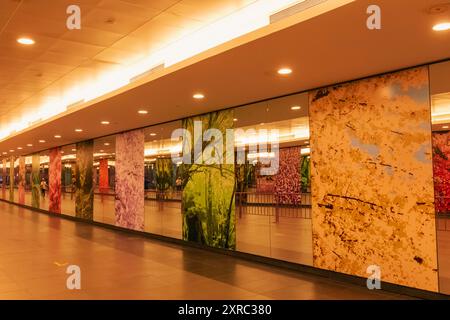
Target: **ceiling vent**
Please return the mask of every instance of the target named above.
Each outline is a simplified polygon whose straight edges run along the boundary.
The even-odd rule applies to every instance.
[[[325,2],[328,0],[307,0],[289,7],[270,16],[270,22],[271,24],[279,21],[283,19],[301,12],[320,4]]]

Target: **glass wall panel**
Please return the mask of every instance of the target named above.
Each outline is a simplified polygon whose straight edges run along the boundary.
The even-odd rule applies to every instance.
[[[434,181],[435,203],[437,234],[439,273],[439,285],[441,293],[450,294],[450,62],[446,62],[430,66],[431,97],[432,107],[432,123],[433,165]]]
[[[312,265],[312,243],[309,139],[308,94],[304,93],[241,107],[234,109],[236,160],[236,179],[237,187],[236,198],[237,250],[303,264]]]
[[[73,145],[68,145],[61,148],[61,163],[62,161],[61,170],[62,170],[61,177],[61,213],[68,215],[75,216],[75,194],[76,188],[75,177],[76,151],[76,144],[71,144]]]
[[[115,223],[115,159],[116,137],[117,136],[113,135],[94,140],[94,172],[93,176],[94,182],[94,221],[101,222],[114,225]]]
[[[181,163],[175,164],[172,162],[171,153],[182,152],[181,142],[172,142],[171,137],[173,131],[177,129],[181,128],[181,120],[165,124],[151,127],[144,129],[145,139],[145,231],[178,239],[182,239],[182,219],[181,212],[182,182],[180,177]]]

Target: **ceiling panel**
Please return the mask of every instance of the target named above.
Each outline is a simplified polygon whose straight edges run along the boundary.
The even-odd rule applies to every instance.
[[[79,84],[96,78],[122,65],[132,64],[178,39],[206,25],[210,22],[222,16],[226,15],[256,0],[88,0],[0,0],[0,84],[3,103],[0,107],[1,126],[5,120],[14,121],[28,113],[39,112],[40,105],[55,97],[77,89]],[[70,30],[66,29],[67,7],[74,4],[79,5],[81,9],[81,30]],[[31,46],[19,45],[16,39],[20,37],[31,37],[37,42]]]

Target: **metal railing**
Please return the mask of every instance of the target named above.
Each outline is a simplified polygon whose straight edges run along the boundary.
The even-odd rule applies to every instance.
[[[275,218],[275,222],[279,222],[280,217],[295,218],[311,219],[311,193],[269,193],[247,192],[237,192],[235,201],[238,217],[241,218],[245,215],[257,215],[272,216]]]

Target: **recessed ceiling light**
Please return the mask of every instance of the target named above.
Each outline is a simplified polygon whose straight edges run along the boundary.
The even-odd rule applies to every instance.
[[[3,155],[6,155],[7,153],[8,152],[3,152]]]
[[[106,146],[109,146],[111,144],[107,142],[103,144]]]
[[[433,26],[433,30],[436,31],[445,31],[450,30],[450,22],[443,22],[445,23],[440,23]]]
[[[447,125],[442,126],[443,129],[449,129],[449,126]]]
[[[75,149],[70,150],[74,152],[77,150]]]
[[[12,149],[10,150],[8,151],[10,152],[14,152],[16,151]]]
[[[193,95],[193,98],[198,100],[203,99],[205,98],[204,94],[200,93],[197,93]]]
[[[32,144],[27,144],[28,147],[32,147],[34,145]]]
[[[57,139],[61,138],[61,135],[55,135],[54,138],[58,138]]]
[[[278,70],[278,74],[283,75],[288,75],[292,73],[292,69],[288,68],[282,68]]]
[[[154,133],[150,133],[150,136],[156,136],[158,134]]]
[[[47,141],[43,140],[39,140],[39,143],[45,143]]]
[[[101,124],[104,125],[108,125],[111,123],[108,121],[101,121]]]
[[[138,113],[143,115],[148,114],[148,111],[146,110],[139,110]]]
[[[24,148],[20,147],[17,147],[18,150],[22,150]]]
[[[84,130],[80,129],[75,129],[76,132],[82,132]]]
[[[24,36],[23,38],[19,38],[18,37],[17,42],[24,45],[32,45],[36,42],[32,39],[30,38],[26,38]]]
[[[103,153],[104,151],[105,150],[100,150],[100,153]]]
[[[291,107],[291,110],[295,110],[294,111],[302,109],[301,108],[301,106],[295,106]]]
[[[236,118],[234,118],[233,121],[236,122],[239,120]]]

